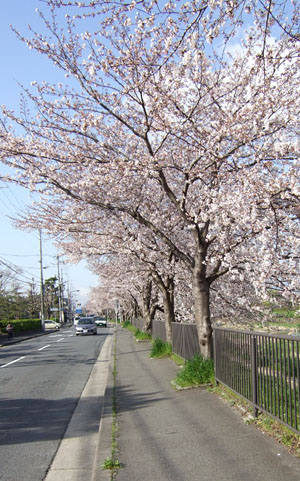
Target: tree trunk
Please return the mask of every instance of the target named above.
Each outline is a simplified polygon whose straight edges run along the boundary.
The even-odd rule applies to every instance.
[[[143,330],[144,332],[148,332],[152,330],[152,323],[153,317],[151,316],[151,312],[148,308],[144,310],[143,317]]]
[[[195,315],[195,321],[197,329],[199,341],[200,351],[204,358],[213,358],[212,334],[209,299],[210,289],[210,283],[206,276],[205,264],[202,263],[205,259],[205,255],[201,251],[195,257],[195,263],[193,271],[193,292]]]
[[[144,292],[142,298],[143,322],[143,331],[146,332],[151,331],[152,327],[152,322],[155,314],[155,310],[156,310],[153,305],[152,298],[152,283],[149,279],[146,284]]]
[[[167,342],[172,344],[172,324],[175,320],[174,307],[174,287],[175,289],[174,280],[174,276],[168,276],[166,282],[162,277],[157,271],[153,271],[153,277],[158,287],[161,292],[163,299],[163,309],[165,322],[166,340]]]
[[[172,344],[172,324],[175,320],[174,311],[174,280],[169,278],[167,285],[162,291],[163,296],[164,314],[165,321],[166,337],[167,342]]]

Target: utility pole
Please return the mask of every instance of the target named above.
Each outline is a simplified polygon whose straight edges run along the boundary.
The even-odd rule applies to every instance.
[[[118,299],[115,299],[115,317],[116,315],[115,324],[115,329],[117,329],[118,316],[120,307],[120,304]]]
[[[40,273],[41,293],[41,321],[42,329],[45,330],[45,325],[44,320],[45,322],[44,307],[44,290],[43,271],[42,252],[42,235],[41,230],[39,230],[40,250]]]
[[[62,313],[63,308],[62,291],[62,286],[61,282],[60,271],[59,256],[57,256],[57,261],[58,279],[58,300],[59,318],[59,322],[62,323],[63,319],[63,311]]]

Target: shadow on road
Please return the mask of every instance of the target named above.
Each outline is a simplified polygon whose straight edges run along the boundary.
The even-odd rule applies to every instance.
[[[13,399],[5,398],[0,400],[0,445],[18,444],[61,439],[70,420],[77,403],[77,399],[73,398],[66,398],[58,400],[48,400],[27,398],[23,399]],[[95,410],[95,416],[91,416],[91,420],[84,427],[81,432],[77,432],[76,435],[81,436],[86,436],[93,432],[97,431],[99,427],[99,405],[103,400],[99,397],[87,398],[82,402],[88,404],[88,410]]]

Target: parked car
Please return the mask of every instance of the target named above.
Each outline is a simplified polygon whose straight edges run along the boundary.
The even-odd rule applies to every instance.
[[[107,321],[105,317],[95,317],[95,322],[98,327],[107,327]]]
[[[76,335],[92,334],[95,335],[97,334],[97,326],[96,326],[94,318],[88,317],[83,317],[78,320],[78,322],[76,326]]]
[[[53,320],[45,320],[44,322],[45,330],[49,330],[54,329],[56,330],[60,329],[60,323],[57,322]]]

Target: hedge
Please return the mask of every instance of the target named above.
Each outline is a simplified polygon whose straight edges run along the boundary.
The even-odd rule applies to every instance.
[[[7,324],[11,323],[13,325],[15,333],[41,329],[41,320],[39,319],[22,319],[18,320],[12,320],[8,321],[4,320],[0,322],[0,330],[2,333],[6,333],[6,328]]]

